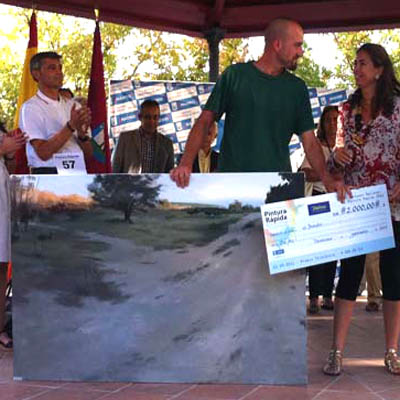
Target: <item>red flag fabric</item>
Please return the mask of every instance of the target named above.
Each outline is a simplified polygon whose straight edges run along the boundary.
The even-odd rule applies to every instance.
[[[90,173],[111,173],[111,168],[110,147],[108,133],[107,114],[106,95],[104,81],[103,56],[101,46],[101,39],[99,21],[96,21],[96,26],[94,34],[94,39],[92,60],[88,100],[88,106],[91,110],[92,120],[91,124],[92,136],[92,142],[94,154],[91,160],[87,160],[87,171]]]
[[[28,47],[26,53],[18,100],[16,113],[14,120],[14,128],[18,128],[19,120],[19,115],[22,104],[36,94],[37,88],[37,84],[33,79],[30,73],[30,67],[29,67],[31,58],[36,54],[38,50],[37,28],[36,13],[33,11],[31,16]],[[22,148],[16,152],[16,167],[15,174],[29,174],[29,169],[27,163],[25,148]]]

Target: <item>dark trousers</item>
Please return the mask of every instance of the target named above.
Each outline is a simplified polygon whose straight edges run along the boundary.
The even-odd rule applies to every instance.
[[[383,299],[394,301],[400,301],[400,222],[393,222],[396,248],[380,251],[380,270],[382,285]],[[348,300],[355,300],[357,296],[359,286],[363,275],[365,262],[365,255],[364,255],[341,260],[341,266],[340,279],[336,291],[336,297]]]
[[[311,267],[307,269],[309,274],[309,298],[316,298],[320,295],[331,299],[334,285],[334,277],[335,279],[337,261],[330,262]],[[320,192],[313,190],[312,196],[324,194]]]
[[[330,262],[308,268],[309,278],[309,298],[317,298],[320,294],[321,296],[331,298],[333,290],[334,284],[334,277],[335,279],[337,261]]]

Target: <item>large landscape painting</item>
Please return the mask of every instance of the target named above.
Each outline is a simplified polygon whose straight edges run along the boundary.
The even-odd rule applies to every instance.
[[[188,189],[178,189],[167,174],[66,176],[25,176],[12,178],[13,272],[14,374],[17,379],[155,382],[211,382],[285,384],[306,384],[306,346],[304,276],[302,270],[269,276],[259,207],[262,203],[303,196],[303,178],[302,174],[255,173],[251,174],[193,174]]]

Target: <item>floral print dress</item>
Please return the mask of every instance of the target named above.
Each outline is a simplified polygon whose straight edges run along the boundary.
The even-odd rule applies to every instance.
[[[369,186],[379,184],[386,184],[389,196],[396,183],[400,183],[400,97],[396,97],[394,101],[394,111],[389,118],[381,114],[366,124],[362,122],[359,110],[356,108],[352,110],[348,101],[339,108],[339,119],[336,143],[337,147],[344,147],[352,158],[352,162],[341,169],[334,161],[332,154],[328,162],[328,168],[333,172],[342,171],[345,184],[357,187]],[[391,213],[394,220],[400,221],[400,203],[391,203]]]

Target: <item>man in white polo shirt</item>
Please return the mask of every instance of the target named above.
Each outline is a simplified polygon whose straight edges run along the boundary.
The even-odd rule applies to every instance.
[[[91,158],[93,151],[90,139],[87,133],[91,121],[90,110],[86,107],[82,107],[77,103],[60,95],[59,91],[63,83],[63,74],[61,60],[61,56],[54,52],[41,52],[32,57],[30,64],[30,69],[33,79],[38,82],[38,89],[37,94],[23,104],[20,115],[19,125],[21,129],[27,133],[29,139],[26,146],[28,163],[32,173],[39,174],[49,174],[62,173],[64,169],[77,172],[85,172],[85,158]]]

